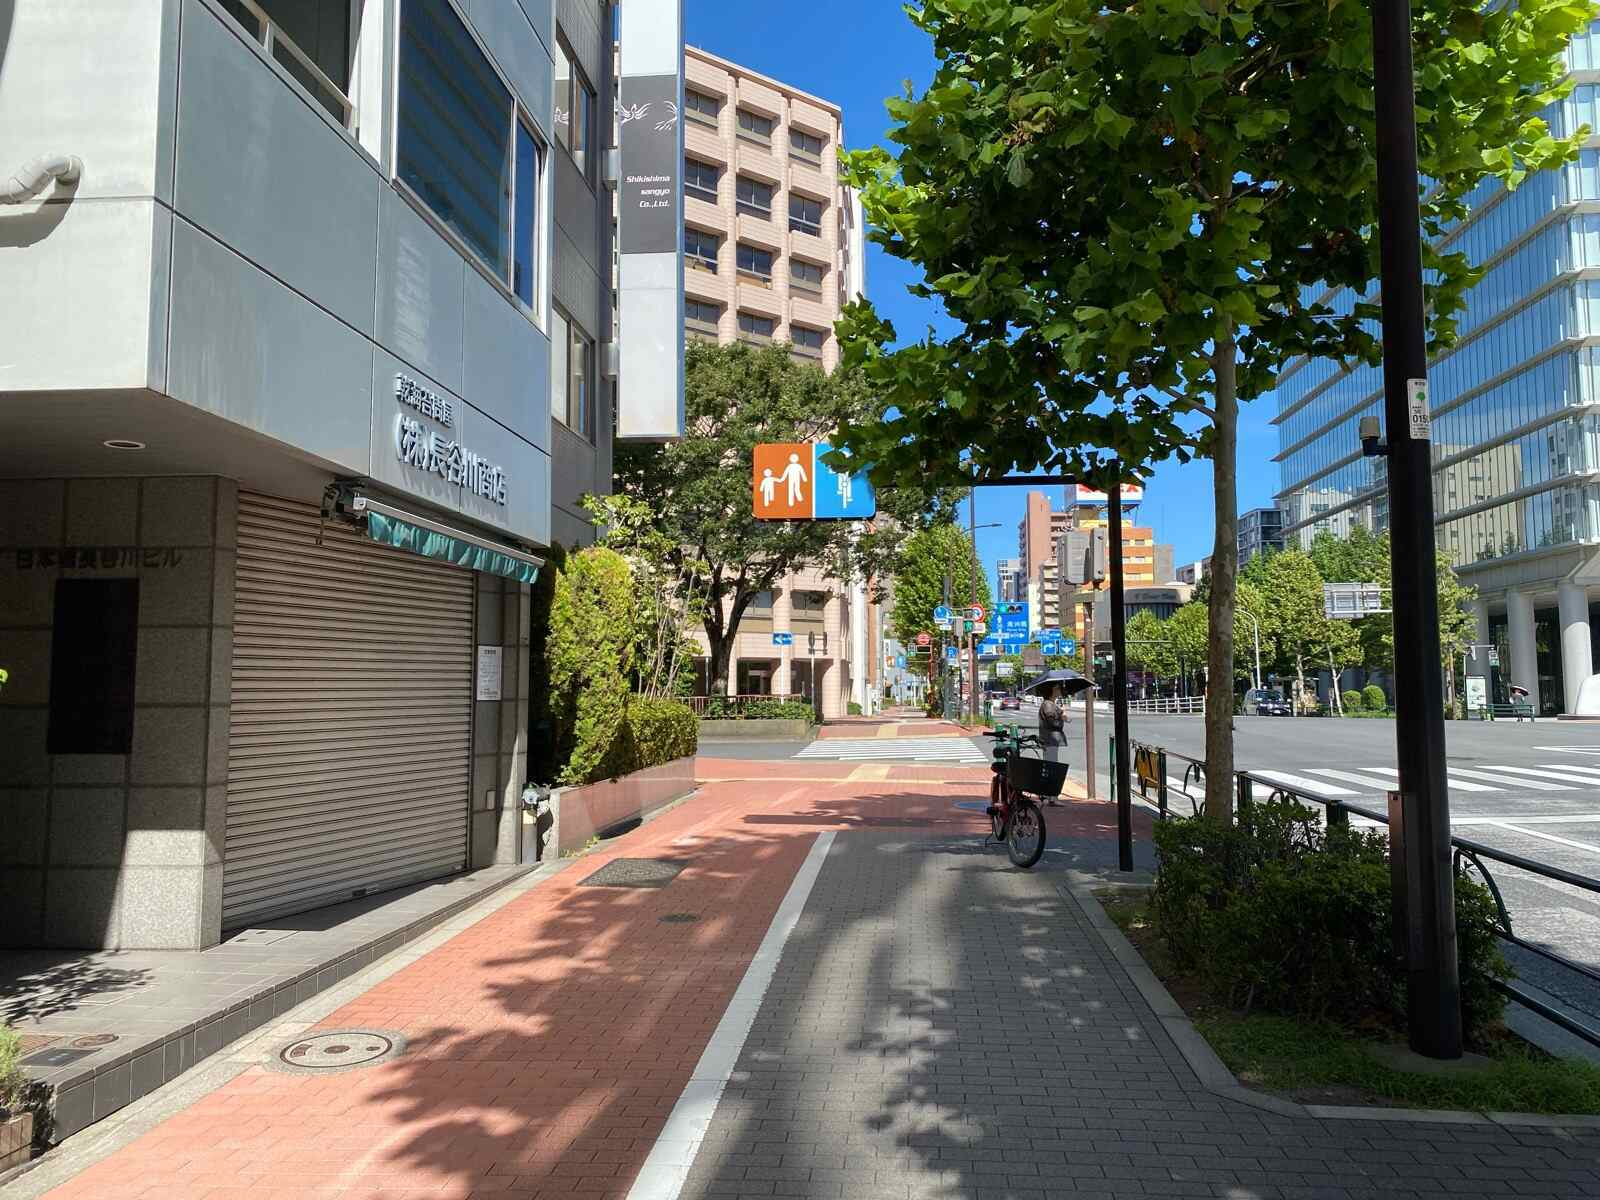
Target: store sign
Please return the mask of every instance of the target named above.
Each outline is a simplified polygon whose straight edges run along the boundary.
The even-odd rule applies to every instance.
[[[475,698],[479,701],[497,701],[502,699],[503,673],[503,648],[499,646],[490,646],[480,645],[477,649],[477,664]]]
[[[455,401],[441,396],[404,373],[397,373],[395,379],[395,398],[401,405],[412,408],[421,414],[447,427],[453,426],[455,415]]]
[[[425,430],[417,420],[401,413],[396,422],[396,449],[399,460],[407,466],[438,475],[450,484],[462,486],[472,493],[502,505],[507,504],[507,480],[502,468],[435,430]]]

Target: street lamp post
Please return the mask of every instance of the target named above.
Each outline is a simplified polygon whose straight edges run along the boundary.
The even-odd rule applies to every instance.
[[[1240,616],[1246,617],[1252,622],[1253,628],[1254,652],[1254,685],[1256,690],[1261,690],[1262,686],[1260,647],[1260,632],[1259,619],[1245,609],[1236,607],[1236,613]]]
[[[1399,790],[1390,796],[1393,870],[1397,945],[1406,962],[1409,1041],[1414,1051],[1440,1059],[1460,1059],[1463,1039],[1449,819],[1430,452],[1431,433],[1428,394],[1410,0],[1376,0],[1372,5],[1384,381],[1391,532]]]

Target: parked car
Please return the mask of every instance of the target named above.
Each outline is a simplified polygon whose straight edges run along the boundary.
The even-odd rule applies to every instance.
[[[1292,716],[1294,711],[1279,689],[1256,689],[1252,688],[1246,693],[1243,704],[1243,715],[1280,716]]]

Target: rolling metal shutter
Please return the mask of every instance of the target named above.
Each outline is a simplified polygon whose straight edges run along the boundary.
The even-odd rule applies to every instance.
[[[227,814],[223,883],[223,927],[228,929],[460,870],[466,865],[470,767],[474,573],[378,545],[333,519],[320,532],[317,507],[259,495],[240,493]]]

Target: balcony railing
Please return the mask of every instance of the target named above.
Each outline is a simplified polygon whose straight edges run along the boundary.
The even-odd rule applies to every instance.
[[[222,0],[224,7],[251,34],[267,55],[277,62],[329,112],[347,130],[354,129],[355,107],[349,95],[316,65],[306,53],[276,25],[254,0]]]

